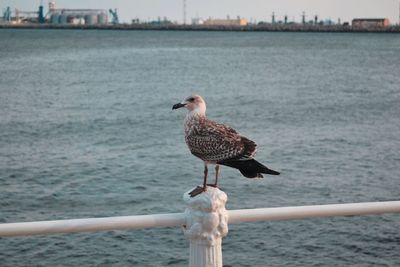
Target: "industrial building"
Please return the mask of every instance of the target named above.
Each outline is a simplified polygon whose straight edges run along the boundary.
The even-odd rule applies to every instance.
[[[248,21],[245,19],[238,17],[235,19],[230,19],[229,17],[226,19],[212,19],[210,18],[204,21],[203,25],[212,26],[246,26],[248,25]]]
[[[2,22],[5,23],[15,24],[26,23],[44,23],[45,19],[43,13],[43,6],[39,6],[39,7],[38,11],[24,11],[17,8],[13,11],[9,5],[3,12]]]
[[[56,8],[55,1],[50,1],[48,11],[44,16],[44,9],[42,4],[37,11],[23,11],[16,8],[14,12],[9,6],[3,12],[2,22],[9,24],[24,24],[29,23],[38,24],[42,24],[49,23],[47,24],[74,25],[105,25],[109,24],[108,12],[111,16],[111,24],[119,24],[118,14],[116,9],[112,10],[112,9],[107,10],[103,9],[76,9]]]
[[[352,26],[356,28],[375,28],[386,27],[390,26],[390,22],[389,19],[385,18],[357,18],[352,20]]]
[[[64,9],[66,8],[57,9],[54,2],[49,2],[49,10],[48,15],[49,19],[49,23],[54,24],[73,24],[78,25],[82,24],[89,25],[103,25],[108,24],[108,14],[107,10],[99,9]]]

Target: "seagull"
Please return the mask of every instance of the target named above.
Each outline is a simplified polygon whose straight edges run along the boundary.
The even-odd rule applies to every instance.
[[[183,101],[174,105],[172,109],[186,108],[188,111],[184,121],[184,125],[185,141],[191,153],[195,156],[204,161],[204,170],[203,187],[198,186],[188,194],[193,197],[207,190],[207,185],[217,187],[218,181],[219,165],[227,166],[238,169],[242,175],[248,178],[263,178],[262,174],[279,175],[280,173],[270,169],[254,159],[256,151],[256,143],[248,138],[241,135],[235,130],[227,125],[221,124],[211,120],[206,117],[206,104],[202,97],[198,95],[191,95]],[[215,164],[215,184],[207,184],[208,164]]]

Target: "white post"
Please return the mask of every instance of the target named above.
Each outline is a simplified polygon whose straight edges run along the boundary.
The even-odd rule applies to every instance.
[[[186,237],[190,242],[190,256],[189,267],[222,267],[222,237],[226,236],[228,232],[228,214],[225,208],[225,204],[227,200],[227,195],[222,191],[217,188],[208,187],[206,192],[201,193],[193,198],[189,196],[188,192],[184,194],[184,200],[187,205],[185,212],[186,219],[186,223],[183,227],[184,233]]]

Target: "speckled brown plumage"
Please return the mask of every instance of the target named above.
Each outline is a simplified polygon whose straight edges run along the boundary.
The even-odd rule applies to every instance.
[[[205,116],[195,115],[186,119],[185,124],[185,140],[192,154],[209,163],[217,163],[229,160],[250,159],[256,154],[256,144],[247,138],[240,135],[233,129],[225,125],[217,123],[208,119]]]

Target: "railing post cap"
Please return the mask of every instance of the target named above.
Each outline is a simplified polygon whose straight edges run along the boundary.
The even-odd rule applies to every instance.
[[[190,241],[213,246],[216,242],[220,242],[222,237],[226,236],[228,232],[228,213],[225,208],[225,204],[227,201],[227,196],[224,192],[217,188],[212,187],[208,187],[206,191],[194,197],[190,197],[189,193],[191,190],[184,194],[183,198],[187,206],[185,211],[186,223],[184,227],[184,234]]]

